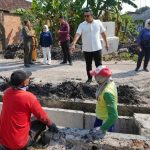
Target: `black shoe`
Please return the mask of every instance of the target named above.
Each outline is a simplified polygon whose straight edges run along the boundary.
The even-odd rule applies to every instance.
[[[71,61],[69,64],[71,67],[73,65]]]
[[[25,67],[29,68],[30,66],[31,65],[28,64],[24,65]]]
[[[147,72],[148,72],[150,71],[146,68],[142,69]]]
[[[66,64],[68,62],[62,62],[59,64]]]
[[[34,65],[35,63],[34,62],[30,62],[29,64]]]
[[[137,73],[139,69],[137,68],[135,70]]]
[[[88,84],[90,84],[92,81],[92,79],[89,79],[85,82]]]

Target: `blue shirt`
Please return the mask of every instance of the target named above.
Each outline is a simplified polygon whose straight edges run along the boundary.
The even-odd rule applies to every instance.
[[[42,32],[40,35],[40,43],[41,47],[50,47],[48,46],[52,45],[53,39],[52,40],[52,35],[50,31],[46,32]]]
[[[150,29],[145,28],[142,30],[141,31],[137,39],[137,42],[140,46],[141,44],[141,42],[144,41],[150,41]]]

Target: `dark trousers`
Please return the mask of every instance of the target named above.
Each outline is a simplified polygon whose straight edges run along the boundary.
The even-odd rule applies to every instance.
[[[86,68],[88,79],[92,79],[92,77],[89,72],[91,69],[92,71],[92,61],[94,58],[95,64],[96,68],[97,67],[101,65],[102,65],[102,54],[101,50],[97,50],[99,51],[89,52],[84,52],[84,55],[86,63]]]
[[[96,118],[94,125],[94,128],[99,127],[103,124],[103,120]],[[111,132],[115,131],[114,130],[114,125],[112,125],[109,129],[108,131]]]
[[[137,64],[137,69],[139,69],[141,65],[143,58],[144,57],[145,57],[144,61],[144,65],[143,68],[146,69],[148,65],[150,57],[150,47],[144,47],[143,45],[142,49],[143,50],[139,52]]]
[[[66,42],[61,42],[61,46],[63,54],[63,62],[66,63],[67,63],[67,60],[70,64],[72,62],[71,55],[69,48],[69,41],[64,41]]]
[[[43,131],[46,129],[46,125],[41,122],[37,120],[33,120],[31,123],[31,126],[29,135],[29,139],[25,147],[21,149],[24,150],[28,150],[30,146],[34,145],[36,142],[38,138],[42,132]],[[0,145],[0,150],[8,150],[10,149],[5,147],[1,145]]]
[[[25,42],[24,43],[24,65],[29,65],[32,61],[32,42],[31,41],[27,41]]]

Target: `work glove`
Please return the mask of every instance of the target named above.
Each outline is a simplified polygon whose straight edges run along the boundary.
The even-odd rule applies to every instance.
[[[56,133],[60,132],[59,131],[59,130],[56,125],[57,124],[53,123],[48,127],[49,129],[48,128],[49,132]]]
[[[106,133],[106,132],[103,131],[100,127],[96,127],[96,128],[90,130],[89,133],[92,137],[95,141],[96,140],[104,138],[104,137]]]

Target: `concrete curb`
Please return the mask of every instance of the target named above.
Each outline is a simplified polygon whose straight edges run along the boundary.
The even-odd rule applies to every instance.
[[[85,113],[82,111],[70,110],[55,108],[51,108],[43,107],[43,108],[47,113],[50,118],[59,126],[64,127],[76,128],[85,129],[91,129],[94,127],[95,117],[96,119],[96,114],[94,113]],[[140,127],[139,129],[139,124],[135,123],[135,119],[133,117],[125,116],[119,116],[118,120],[117,121],[114,126],[114,132],[118,133],[135,134],[139,134],[141,129]],[[1,102],[0,105],[0,109],[1,111],[2,104]]]
[[[82,102],[81,101],[77,102],[73,102],[62,100],[58,101],[52,100],[48,100],[40,99],[41,101],[42,106],[45,106],[51,108],[59,108],[64,109],[77,110],[85,112],[88,112],[95,113],[96,104],[95,100],[94,102],[89,100],[86,100]],[[150,105],[146,104],[136,105],[134,105],[118,104],[118,111],[120,116],[133,116],[134,113],[137,113],[150,114]]]
[[[73,110],[77,110],[85,112],[95,113],[96,103],[96,101],[94,100],[86,100],[82,102],[80,101],[76,102],[61,100],[57,101],[55,100],[46,100],[43,98],[38,98],[41,103],[41,104],[43,107],[54,108],[66,109]],[[133,116],[134,113],[137,113],[150,114],[150,105],[146,104],[134,105],[118,104],[118,112],[120,116]],[[2,93],[0,93],[0,103],[2,100]]]

